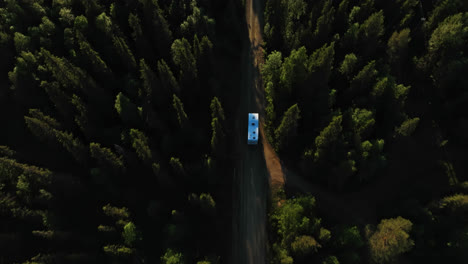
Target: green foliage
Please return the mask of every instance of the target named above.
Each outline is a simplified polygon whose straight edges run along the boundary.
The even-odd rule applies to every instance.
[[[71,99],[71,103],[74,107],[76,112],[75,119],[74,119],[76,123],[84,133],[88,133],[88,113],[87,108],[84,103],[82,99],[75,94],[74,93]]]
[[[334,48],[336,44],[333,42],[329,44],[326,44],[320,48],[314,51],[310,56],[308,66],[308,70],[312,75],[312,80],[316,85],[321,86],[325,86],[328,82],[333,66],[335,52]],[[314,76],[314,73],[318,75],[320,76]]]
[[[212,129],[212,135],[210,145],[211,143],[211,148],[213,152],[219,152],[219,145],[221,142],[219,141],[223,141],[225,136],[224,133],[221,123],[217,117],[213,118],[211,123]]]
[[[279,80],[282,69],[282,56],[281,52],[277,51],[273,51],[273,52],[269,54],[264,64],[263,65],[261,70],[262,76],[264,83],[272,83],[272,85],[277,85],[279,84]]]
[[[332,26],[334,23],[335,13],[335,9],[332,4],[332,1],[325,1],[321,12],[321,15],[317,20],[316,28],[313,34],[319,43],[327,42],[327,38],[331,32]]]
[[[111,226],[109,226],[99,225],[98,228],[97,228],[99,232],[103,232],[108,233],[115,232],[115,228]]]
[[[216,47],[218,43],[235,42],[213,31],[226,26],[225,21],[215,28],[211,14],[222,14],[219,5],[205,1],[126,1],[27,0],[23,1],[5,0],[0,6],[0,91],[1,122],[6,124],[0,137],[4,146],[0,146],[0,225],[9,227],[0,236],[2,251],[0,263],[91,263],[95,261],[119,263],[157,261],[167,247],[188,248],[187,253],[196,262],[208,256],[203,263],[217,263],[218,248],[213,243],[224,229],[225,221],[213,221],[217,209],[215,201],[209,193],[214,191],[214,184],[205,184],[207,177],[197,177],[204,173],[224,175],[228,163],[214,166],[214,158],[205,158],[209,137],[209,126],[194,134],[192,124],[188,125],[188,113],[194,125],[205,122],[209,109],[194,111],[192,99],[208,104],[218,90],[222,92],[212,101],[213,127],[221,136],[226,116],[233,109],[223,109],[219,98],[233,98],[231,92],[216,89],[224,85],[224,65],[235,65],[234,57],[223,57],[224,49]],[[196,183],[207,187],[197,198],[202,209],[211,212],[201,221],[193,221],[196,217],[189,214],[184,217],[186,201],[178,199],[166,199],[171,192],[177,196],[179,191],[172,189],[174,169],[185,172],[178,159],[167,162],[171,155],[179,155],[187,164],[186,170],[201,180]],[[204,225],[212,227],[210,238],[195,243],[196,247],[185,247],[196,240],[185,230],[201,230]],[[175,145],[180,136],[196,136],[197,146],[190,146],[190,153],[179,152]],[[134,223],[147,222],[147,215],[136,207],[146,208],[148,196],[156,203],[149,215],[156,229],[146,225],[135,227]],[[177,228],[178,239],[174,240],[162,232],[165,225]],[[179,218],[170,219],[165,216],[166,208],[180,208]],[[94,209],[107,203],[124,203],[129,209],[106,205],[100,215]],[[16,162],[12,157],[50,168],[53,172]],[[217,186],[216,195],[224,205],[224,187]],[[198,192],[196,185],[187,185],[186,193]],[[235,18],[237,10],[234,5],[225,11]],[[174,109],[180,120],[179,126],[172,127],[172,120],[177,123],[177,116],[170,116]],[[140,212],[137,219],[130,219],[129,211]],[[176,183],[184,185],[185,177],[178,177]],[[176,128],[185,123],[183,134]],[[173,42],[171,28],[179,40]],[[150,240],[139,240],[143,235]],[[148,243],[154,246],[148,251]]]
[[[123,65],[127,65],[128,69],[132,69],[136,68],[136,61],[134,56],[128,45],[123,37],[118,36],[114,36],[112,39],[113,44],[123,63]]]
[[[160,164],[158,163],[153,163],[152,166],[153,173],[156,175],[158,175],[160,171]]]
[[[135,246],[137,242],[141,240],[141,235],[139,231],[137,229],[133,222],[129,222],[124,226],[122,236],[124,238],[125,244],[131,247],[133,247]]]
[[[468,212],[468,195],[464,194],[455,194],[455,195],[444,197],[439,203],[439,208],[444,209],[446,209],[452,213],[457,213],[461,215],[464,213]]]
[[[307,75],[308,57],[306,53],[307,52],[305,47],[302,47],[297,50],[292,50],[290,56],[284,59],[284,61],[282,65],[280,77],[280,81],[281,87],[285,93],[290,94],[292,90],[293,85],[297,83],[301,83],[306,80]]]
[[[198,32],[205,34],[213,34],[214,27],[215,23],[214,19],[210,18],[205,14],[204,10],[197,6],[197,1],[193,1],[190,3],[190,7],[192,10],[192,14],[188,15],[185,21],[184,20],[180,26],[181,32],[186,36],[192,36]]]
[[[72,26],[75,20],[75,17],[71,9],[66,7],[60,8],[59,17],[60,15],[59,20],[62,24],[62,25],[66,27],[68,26]]]
[[[128,21],[129,25],[132,30],[132,34],[131,35],[134,41],[136,41],[143,36],[143,31],[141,26],[141,22],[139,17],[133,13],[130,13],[129,16]]]
[[[408,233],[411,231],[413,224],[408,220],[401,217],[389,219],[383,219],[377,227],[376,231],[369,239],[370,252],[372,260],[378,263],[387,262],[396,260],[398,256],[410,250],[414,246],[414,242],[410,238]]]
[[[77,16],[74,21],[74,26],[75,30],[79,31],[80,32],[85,32],[87,30],[88,26],[88,21],[86,17],[82,15],[78,16]]]
[[[342,45],[344,47],[352,47],[356,46],[357,42],[359,38],[359,23],[352,23],[354,24],[350,24],[343,36],[343,40]]]
[[[99,143],[90,143],[90,151],[91,157],[95,158],[102,167],[110,169],[114,172],[118,172],[126,170],[125,169],[121,155],[120,157],[115,154],[108,148],[101,147]]]
[[[59,126],[58,122],[54,119],[43,114],[39,110],[35,109],[31,109],[30,113],[33,117],[24,116],[26,124],[32,133],[36,136],[42,140],[46,140],[50,142],[58,142],[66,149],[71,153],[75,160],[81,163],[85,162],[86,149],[79,139],[75,138],[72,133],[67,132],[59,130]]]
[[[43,17],[42,18],[42,22],[39,26],[39,28],[43,36],[47,36],[49,37],[54,34],[55,28],[56,28],[54,23],[46,16],[45,16]]]
[[[171,157],[169,163],[172,168],[176,174],[183,175],[185,174],[185,172],[184,168],[179,158]]]
[[[364,242],[360,234],[359,230],[357,226],[354,226],[350,227],[345,227],[341,229],[338,233],[335,243],[336,243],[338,247],[347,248],[352,248],[357,249],[361,248],[364,244]]]
[[[127,208],[125,207],[120,208],[112,206],[109,204],[103,206],[102,209],[105,215],[111,217],[116,220],[124,219],[125,220],[129,218],[130,216],[130,215]]]
[[[133,125],[137,124],[140,119],[139,113],[136,105],[127,97],[121,92],[117,95],[114,107],[124,123],[129,125]]]
[[[329,256],[325,258],[322,262],[322,264],[339,264],[339,263],[338,259],[334,256]]]
[[[315,141],[315,145],[316,149],[313,155],[314,160],[317,161],[324,159],[328,152],[332,152],[336,145],[340,140],[342,136],[342,116],[340,115],[332,118],[332,119],[328,126],[324,128],[316,138]],[[307,153],[305,157],[309,156]]]
[[[299,120],[301,118],[300,114],[300,110],[297,104],[295,104],[288,109],[284,114],[281,122],[277,129],[274,131],[276,142],[276,150],[283,150],[288,144],[296,134],[297,129]]]
[[[444,19],[450,16],[462,11],[467,12],[468,10],[468,6],[465,1],[459,0],[442,0],[437,2],[428,19],[427,23],[424,24],[425,28],[428,32],[432,30],[438,26]]]
[[[313,237],[309,236],[298,236],[291,245],[291,250],[294,256],[296,256],[299,258],[303,258],[311,254],[312,253],[316,253],[321,246]]]
[[[181,264],[185,263],[183,259],[183,257],[182,253],[179,253],[171,249],[167,249],[165,253],[161,258],[161,260],[163,264]]]
[[[139,96],[146,99],[146,100],[150,100],[156,88],[156,85],[157,79],[155,74],[151,69],[146,63],[144,59],[140,59],[140,77],[143,83],[143,89],[139,89]]]
[[[192,51],[192,47],[186,38],[176,39],[173,43],[171,47],[171,52],[173,61],[175,65],[179,67],[180,71],[180,75],[179,77],[183,80],[188,81],[192,80],[197,77],[196,59]]]
[[[348,20],[348,22],[350,25],[356,22],[359,22],[357,18],[359,15],[361,11],[361,7],[359,6],[353,6],[353,7],[349,13]]]
[[[99,55],[99,53],[94,50],[89,43],[81,33],[77,33],[77,36],[80,48],[80,52],[89,60],[93,68],[93,71],[97,73],[106,75],[110,74],[110,70],[107,65],[102,59]]]
[[[60,123],[58,121],[51,117],[44,114],[38,109],[29,109],[29,113],[33,119],[34,118],[35,118],[44,122],[51,127],[55,129],[60,129],[61,127]]]
[[[297,27],[300,26],[300,22],[307,14],[307,3],[302,0],[296,1],[282,1],[282,8],[284,8],[284,26],[283,37],[285,42],[288,46],[288,48],[292,49],[296,49],[300,47],[300,34],[302,30],[298,32]]]
[[[384,24],[384,19],[383,10],[380,10],[380,11],[372,14],[369,18],[364,21],[359,30],[361,35],[363,36],[365,41],[377,40],[383,35],[385,31]]]
[[[97,16],[95,21],[96,25],[97,28],[104,33],[109,36],[111,36],[113,35],[112,28],[112,22],[111,18],[109,18],[105,12],[103,12],[98,16]]]
[[[349,79],[352,75],[355,69],[356,64],[358,61],[357,56],[353,53],[351,53],[346,55],[339,69],[339,71]]]
[[[217,97],[215,95],[211,101],[210,107],[211,111],[211,115],[212,119],[217,118],[221,121],[224,121],[225,119],[224,111],[222,107],[221,103]]]
[[[365,138],[370,135],[370,134],[375,123],[374,115],[373,112],[365,109],[361,109],[357,108],[353,110],[352,117],[354,132],[362,138]]]
[[[411,32],[409,28],[405,28],[399,32],[394,32],[388,41],[387,46],[388,46],[387,50],[387,54],[389,55],[391,61],[399,61],[405,57],[407,53],[408,47],[409,42],[411,41],[410,32]]]
[[[177,96],[178,95],[173,94],[173,103],[172,105],[176,113],[179,126],[182,128],[183,127],[187,124],[188,120],[188,117],[184,110],[184,106],[182,102]]]
[[[170,92],[175,93],[180,91],[180,88],[170,68],[164,60],[163,59],[158,61],[157,65],[158,75],[160,79],[163,89]]]
[[[374,84],[374,82],[378,73],[379,72],[375,69],[376,65],[375,61],[371,61],[351,80],[350,87],[351,88],[353,92],[354,91],[358,92],[365,91]]]
[[[429,44],[428,51],[433,54],[437,54],[437,52],[439,56],[444,56],[443,52],[444,53],[459,49],[468,35],[465,31],[466,23],[468,19],[468,13],[459,13],[445,19],[433,32],[429,40]]]
[[[103,247],[103,249],[104,253],[110,256],[115,257],[129,257],[133,255],[135,251],[127,247],[120,245],[107,245]]]
[[[374,86],[372,92],[371,90],[371,94],[374,99],[379,98],[385,93],[385,91],[389,89],[388,87],[392,85],[392,84],[388,77],[384,77],[377,81],[377,82]]]
[[[148,144],[148,139],[145,134],[141,131],[137,129],[130,129],[129,135],[130,135],[132,147],[134,148],[138,156],[142,161],[149,162],[152,158],[152,154]]]
[[[216,207],[216,203],[212,197],[211,194],[203,193],[199,195],[199,196],[193,193],[189,196],[188,200],[193,204],[200,207],[200,209],[204,212],[208,213],[212,213],[215,211]]]
[[[53,55],[48,51],[42,48],[40,54],[44,60],[46,68],[62,86],[69,90],[73,90],[78,88],[84,91],[89,93],[98,90],[97,86],[93,79],[84,71],[80,68],[74,65],[66,59],[57,57]]]
[[[19,32],[15,32],[14,35],[14,43],[17,53],[21,53],[23,51],[27,51],[31,49],[31,41],[30,37],[26,36]]]
[[[412,135],[413,133],[416,129],[419,123],[420,120],[417,116],[416,118],[408,119],[402,123],[400,127],[396,128],[395,131],[398,135],[407,137]]]
[[[272,142],[273,140],[272,131],[272,126],[276,118],[275,108],[274,103],[273,95],[274,93],[273,88],[273,84],[272,82],[268,82],[265,88],[265,96],[267,103],[265,109],[266,115],[265,126],[265,130],[269,141]]]
[[[318,240],[324,243],[328,242],[331,238],[332,237],[331,233],[332,234],[330,230],[324,228],[320,228],[318,236]]]
[[[277,229],[281,244],[283,247],[291,244],[298,235],[305,234],[310,234],[319,229],[320,219],[314,218],[312,214],[312,211],[315,206],[315,198],[307,195],[306,197],[302,197],[291,200],[287,200],[285,204],[280,207],[273,213],[272,218],[274,225]]]
[[[1,146],[0,144],[0,156],[3,157],[12,157],[14,156],[16,152],[12,150],[7,146]]]

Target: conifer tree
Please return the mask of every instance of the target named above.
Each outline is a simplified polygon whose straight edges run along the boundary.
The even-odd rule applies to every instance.
[[[186,125],[188,121],[188,117],[184,110],[184,106],[181,100],[174,94],[173,97],[173,109],[175,110],[179,126],[182,128]]]
[[[105,168],[110,170],[115,173],[123,172],[125,169],[121,156],[119,157],[108,148],[102,147],[99,143],[95,143],[93,142],[91,143],[90,144],[90,151],[91,157],[95,158],[101,166]]]
[[[180,71],[179,77],[185,84],[197,77],[196,59],[192,52],[192,48],[190,44],[187,39],[183,38],[181,39],[177,39],[172,43],[171,49],[172,59],[175,65],[179,67]]]
[[[281,123],[275,131],[276,147],[277,151],[283,150],[288,144],[288,143],[292,142],[293,138],[296,134],[299,120],[301,118],[300,114],[301,112],[297,104],[295,104],[288,109],[284,114]]]
[[[158,75],[161,81],[162,88],[167,92],[165,93],[178,93],[180,92],[180,88],[170,68],[167,64],[163,59],[162,59],[158,61],[157,65]]]
[[[134,148],[138,156],[141,160],[145,162],[149,162],[152,158],[152,154],[148,144],[148,139],[146,135],[144,133],[137,129],[130,129],[130,133],[132,147]]]
[[[127,97],[121,92],[117,95],[115,102],[115,108],[117,112],[121,118],[123,122],[124,123],[128,125],[136,125],[140,119],[139,112],[137,106]]]

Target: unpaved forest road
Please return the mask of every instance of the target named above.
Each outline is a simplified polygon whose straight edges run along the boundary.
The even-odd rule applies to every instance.
[[[270,183],[273,188],[284,183],[279,161],[263,133],[264,111],[264,94],[259,72],[259,67],[263,61],[262,37],[260,19],[263,11],[261,0],[246,0],[246,20],[248,28],[249,37],[243,45],[242,58],[242,71],[240,106],[236,120],[236,140],[240,153],[239,161],[236,167],[234,183],[236,187],[234,205],[232,253],[231,264],[264,264],[267,260],[266,256],[267,244],[266,228],[267,220],[266,213],[268,197],[270,190]],[[260,117],[260,126],[261,140],[258,145],[247,145],[248,112],[258,112]]]

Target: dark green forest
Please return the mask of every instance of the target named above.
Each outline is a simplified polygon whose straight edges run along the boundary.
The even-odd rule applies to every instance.
[[[342,206],[333,208],[320,203],[321,194],[315,197],[307,196],[307,191],[287,184],[278,199],[283,199],[283,206],[273,206],[270,215],[273,263],[466,263],[468,259],[468,148],[468,120],[465,109],[468,99],[468,2],[461,0],[398,0],[394,1],[350,0],[334,1],[266,0],[264,14],[265,63],[262,69],[266,100],[265,126],[268,138],[286,166],[312,185],[321,187],[322,193],[346,199],[361,199],[363,206],[351,206],[347,212],[333,213],[353,202],[341,200]]]
[[[7,0],[0,3],[0,146],[0,263],[216,263],[228,254],[231,224],[231,185],[229,147],[225,138],[229,132],[235,101],[228,101],[237,88],[228,82],[230,73],[238,63],[236,50],[240,45],[240,26],[229,22],[242,20],[241,3],[204,0],[141,0],[137,1],[53,0]]]
[[[0,2],[0,191],[0,264],[111,263],[213,264],[230,262],[235,183],[233,173],[236,162],[235,127],[240,98],[241,53],[248,34],[245,19],[245,1],[231,0],[5,0]],[[264,57],[261,73],[265,94],[264,132],[285,166],[308,184],[301,187],[287,182],[284,188],[271,196],[268,216],[268,262],[286,264],[299,263],[343,264],[367,263],[468,263],[468,116],[464,109],[468,101],[468,0],[262,0],[262,21]]]

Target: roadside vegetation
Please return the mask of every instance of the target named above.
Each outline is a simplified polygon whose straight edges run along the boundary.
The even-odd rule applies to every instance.
[[[267,0],[264,12],[265,63],[262,70],[266,101],[266,131],[269,139],[287,168],[294,171],[309,183],[333,195],[354,198],[361,192],[369,195],[363,198],[375,202],[376,208],[369,208],[377,219],[357,219],[350,215],[337,219],[326,212],[342,209],[320,207],[320,196],[308,196],[306,191],[286,186],[286,192],[276,200],[270,213],[272,263],[417,263],[464,263],[467,259],[468,236],[467,205],[467,149],[468,119],[463,109],[467,102],[468,79],[463,74],[468,71],[468,5],[466,1],[433,0],[429,1],[407,0],[390,1],[352,0],[331,1]]]

